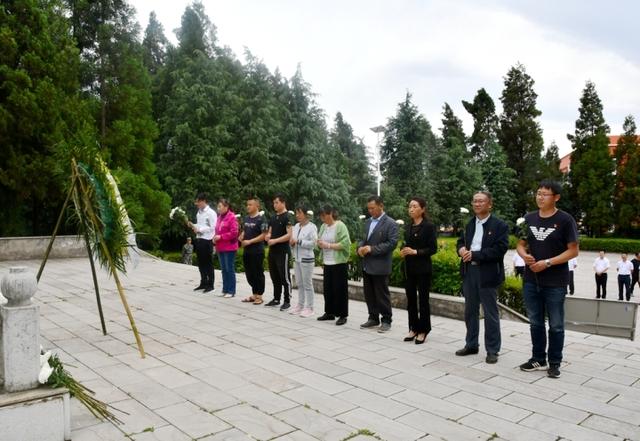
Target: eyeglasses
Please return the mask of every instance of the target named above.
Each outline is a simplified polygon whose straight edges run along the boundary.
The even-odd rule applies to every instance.
[[[547,197],[551,197],[555,195],[553,193],[549,193],[537,192],[536,195],[536,197],[544,198]]]

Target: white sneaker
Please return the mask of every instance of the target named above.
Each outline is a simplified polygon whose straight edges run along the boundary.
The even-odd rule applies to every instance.
[[[314,313],[313,309],[309,308],[305,308],[300,312],[299,316],[304,318],[313,316],[314,314]]]
[[[228,294],[224,294],[223,297],[226,298],[233,298],[234,296],[234,294],[232,294],[226,293]]]
[[[289,313],[293,315],[297,315],[300,314],[303,309],[303,308],[301,305],[297,304],[292,308],[290,309]]]

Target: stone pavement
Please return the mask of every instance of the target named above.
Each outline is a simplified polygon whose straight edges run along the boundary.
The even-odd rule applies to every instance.
[[[41,306],[41,330],[44,348],[55,348],[76,378],[96,392],[98,398],[127,413],[118,415],[125,423],[117,427],[93,418],[78,402],[72,405],[73,441],[134,439],[139,441],[170,440],[367,440],[370,433],[384,440],[559,440],[640,440],[640,343],[567,331],[564,366],[561,379],[548,379],[544,372],[524,373],[516,367],[528,358],[530,349],[528,325],[502,321],[503,348],[498,365],[484,364],[484,354],[458,358],[452,353],[463,345],[464,323],[433,316],[433,330],[424,346],[401,342],[407,327],[406,311],[396,310],[392,332],[383,335],[357,327],[367,317],[365,304],[351,301],[349,322],[342,327],[310,318],[300,318],[271,308],[240,303],[239,297],[232,299],[193,293],[192,288],[198,280],[197,268],[145,258],[123,281],[148,355],[141,360],[112,280],[101,272],[100,283],[109,334],[102,336],[87,259],[49,260],[35,298]],[[37,261],[0,263],[0,277],[12,266],[23,263],[37,271]],[[247,285],[239,274],[239,293],[246,294]],[[322,311],[322,296],[316,296],[316,311]],[[219,290],[220,273],[215,276]]]

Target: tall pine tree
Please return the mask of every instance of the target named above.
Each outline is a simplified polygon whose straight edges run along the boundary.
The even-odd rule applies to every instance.
[[[623,126],[624,134],[619,138],[616,150],[616,176],[614,200],[614,210],[617,229],[620,234],[628,236],[635,235],[640,231],[640,139],[638,138],[635,120],[631,114],[625,118]]]
[[[504,150],[497,140],[498,118],[495,112],[495,105],[493,100],[484,88],[478,90],[473,102],[462,101],[463,105],[473,118],[474,124],[474,130],[472,135],[469,139],[471,150],[481,170],[484,187],[491,192],[494,198],[493,212],[507,222],[513,223],[518,214],[514,206],[515,196],[513,190],[516,184],[515,178],[516,174],[514,170],[507,165],[507,158]]]
[[[597,93],[593,82],[587,81],[580,100],[579,116],[576,121],[574,135],[567,135],[573,146],[571,161],[571,183],[576,193],[578,207],[583,217],[582,222],[591,235],[597,236],[602,234],[613,224],[612,207],[612,199],[614,187],[614,163],[609,151],[608,126],[605,122],[602,103]]]
[[[51,234],[64,198],[64,188],[68,180],[70,167],[69,152],[75,144],[94,137],[88,106],[79,97],[79,53],[70,35],[70,28],[58,1],[17,0],[3,3],[0,7],[0,130],[0,204],[4,213],[0,218],[0,236]]]
[[[517,182],[515,188],[515,208],[517,213],[523,213],[534,206],[534,192],[537,186],[543,148],[542,130],[537,119],[541,114],[537,107],[537,95],[533,89],[534,81],[527,73],[524,65],[518,64],[509,70],[505,78],[503,91],[501,97],[503,112],[500,117],[500,127],[498,133],[498,139],[506,154],[509,166],[515,170]]]
[[[476,163],[466,146],[466,137],[462,126],[462,122],[454,113],[450,106],[446,102],[443,107],[442,132],[441,144],[432,160],[435,189],[434,196],[438,210],[434,214],[437,222],[446,225],[458,226],[459,212],[460,207],[465,207],[469,206],[473,194],[482,188],[482,176]]]
[[[432,131],[429,123],[411,100],[411,94],[407,93],[404,100],[398,106],[396,114],[390,118],[386,126],[384,140],[381,146],[381,166],[384,182],[382,195],[386,201],[388,210],[393,216],[406,216],[406,205],[412,195],[424,196],[429,205],[429,211],[434,212],[431,177],[429,173],[429,159],[436,149],[436,138]]]

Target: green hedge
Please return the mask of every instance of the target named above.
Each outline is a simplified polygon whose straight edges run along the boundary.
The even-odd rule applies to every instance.
[[[579,247],[581,251],[598,251],[603,250],[607,252],[618,253],[623,253],[634,254],[640,251],[640,240],[634,239],[608,238],[596,238],[580,237]]]

